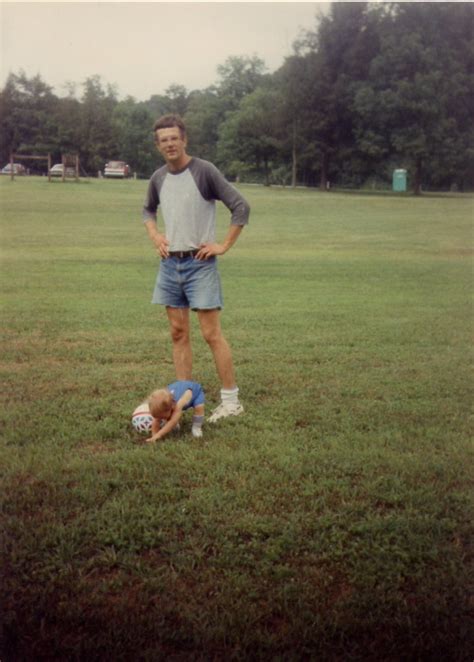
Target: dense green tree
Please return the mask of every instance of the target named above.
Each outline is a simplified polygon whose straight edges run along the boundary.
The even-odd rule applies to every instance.
[[[55,110],[57,103],[57,98],[52,92],[52,88],[45,83],[39,75],[29,79],[22,71],[18,75],[10,74],[0,97],[0,149],[4,161],[9,160],[10,152],[44,154],[58,150],[57,121]]]
[[[181,115],[183,118],[187,110],[189,94],[184,86],[174,83],[168,87],[163,95],[153,95],[145,104],[155,120],[160,116],[171,113]]]
[[[450,180],[459,182],[461,188],[468,176],[473,112],[472,36],[474,32],[474,14],[472,6],[461,3],[395,3],[385,15],[380,27],[381,46],[379,54],[371,60],[367,80],[360,85],[355,96],[355,117],[357,124],[357,138],[360,149],[378,160],[387,159],[407,168],[412,176],[412,185],[415,193],[419,195],[423,182],[435,181],[438,185]]]
[[[283,152],[286,156],[287,161],[291,161],[291,185],[296,187],[298,172],[302,170],[304,155],[307,151],[309,136],[309,128],[310,119],[313,115],[316,103],[315,88],[309,84],[310,79],[309,74],[314,56],[314,52],[303,57],[296,54],[287,58],[284,64],[276,74],[274,78],[275,84],[280,91],[281,101],[277,110],[278,114],[279,134],[281,138]]]
[[[222,102],[218,95],[215,87],[210,87],[202,91],[195,91],[190,94],[185,118],[189,139],[189,149],[190,153],[196,153],[202,158],[212,161],[216,161],[217,155],[218,131],[224,115]]]
[[[247,95],[253,92],[263,80],[265,74],[266,68],[264,61],[255,55],[251,57],[247,56],[232,56],[226,59],[225,63],[217,67],[218,74],[217,93],[223,104],[223,112],[229,112],[237,109],[242,99]]]
[[[218,67],[216,85],[188,93],[185,87],[174,82],[163,95],[153,95],[144,103],[129,97],[119,102],[115,89],[94,75],[84,82],[82,98],[77,98],[74,83],[67,83],[66,96],[58,98],[39,76],[29,78],[22,72],[10,75],[0,94],[0,157],[6,162],[11,151],[51,153],[56,160],[65,152],[79,152],[83,169],[94,175],[110,158],[125,159],[139,175],[148,176],[159,158],[153,144],[152,128],[155,118],[170,111],[183,115],[188,125],[189,151],[220,164],[230,176],[252,177],[256,181],[315,184],[326,190],[328,180],[337,185],[361,186],[372,177],[388,182],[394,167],[407,167],[415,192],[423,187],[474,186],[474,84],[473,61],[474,4],[468,3],[386,3],[333,3],[327,13],[315,18],[315,28],[306,32],[294,45],[294,53],[274,75],[267,74],[263,60],[256,56],[232,56]]]
[[[57,130],[58,151],[62,153],[81,154],[81,141],[82,109],[80,101],[71,94],[66,97],[58,99],[55,109],[55,119]]]
[[[242,173],[244,164],[253,168],[254,172],[263,172],[263,180],[266,185],[270,184],[271,162],[276,159],[281,148],[281,142],[278,137],[278,107],[281,100],[279,91],[274,87],[268,84],[257,88],[242,99],[237,110],[228,114],[220,129],[220,139],[218,145],[218,162],[228,174],[239,178]]]
[[[126,161],[138,176],[147,177],[155,168],[158,157],[154,146],[152,129],[154,118],[145,103],[137,103],[132,97],[128,97],[123,101],[118,103],[115,109],[113,119],[118,139],[118,151],[121,159]]]
[[[184,86],[176,84],[172,84],[165,90],[165,94],[168,100],[168,109],[166,112],[174,113],[184,117],[187,110],[188,102],[188,94],[187,90]]]
[[[303,130],[309,154],[319,154],[319,180],[321,189],[326,190],[331,170],[340,179],[352,155],[354,144],[353,114],[352,109],[355,90],[360,81],[365,79],[371,60],[378,51],[378,37],[377,28],[378,12],[369,10],[368,2],[354,3],[332,3],[329,14],[321,17],[316,31],[307,33],[296,45],[296,54],[306,60],[302,80],[308,91],[306,101],[302,99]]]
[[[287,59],[277,76],[282,92],[282,102],[279,108],[279,113],[282,135],[286,136],[286,151],[292,166],[292,183],[296,185],[297,173],[299,181],[309,184],[314,184],[318,176],[322,188],[326,189],[327,169],[329,161],[331,117],[327,106],[330,95],[327,84],[321,71],[322,61],[319,53],[311,50],[303,54],[299,53]]]
[[[150,113],[153,117],[155,119],[169,112],[170,112],[169,101],[168,97],[161,95],[152,95],[145,103],[146,107]]]
[[[16,85],[16,75],[10,74],[7,79],[6,83],[0,94],[0,152],[1,164],[9,160],[10,153],[17,149],[22,140],[20,130],[18,112],[20,99],[20,95]]]
[[[185,118],[189,136],[189,148],[191,152],[197,153],[203,158],[218,162],[227,167],[230,162],[227,157],[220,161],[218,156],[226,151],[226,147],[218,145],[219,137],[221,128],[226,119],[230,122],[227,128],[223,130],[223,135],[228,135],[231,124],[229,115],[238,109],[240,102],[255,90],[258,84],[265,79],[264,73],[265,65],[259,57],[232,56],[227,59],[224,64],[218,67],[218,83],[202,91],[194,91],[189,96]],[[235,162],[239,159],[235,155],[230,160]],[[234,166],[229,172],[235,172]]]
[[[119,135],[113,120],[114,111],[118,103],[115,89],[109,85],[104,86],[99,76],[93,76],[85,80],[83,86],[84,90],[82,99],[81,130],[81,159],[87,172],[94,174],[98,171],[103,169],[106,161],[120,158]]]

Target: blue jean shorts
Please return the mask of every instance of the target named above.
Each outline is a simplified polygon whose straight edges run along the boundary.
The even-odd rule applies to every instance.
[[[152,299],[152,303],[160,304],[176,308],[190,308],[194,310],[208,310],[221,309],[223,305],[223,299],[220,278],[217,268],[217,261],[215,256],[203,261],[190,256],[185,258],[171,257],[161,260]]]

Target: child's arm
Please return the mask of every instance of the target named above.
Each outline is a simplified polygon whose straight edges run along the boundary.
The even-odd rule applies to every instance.
[[[176,404],[175,408],[169,420],[159,429],[159,420],[157,423],[158,431],[155,431],[154,426],[156,419],[153,419],[152,428],[153,435],[145,441],[150,443],[154,442],[162,438],[172,430],[178,423],[181,417],[183,409],[190,401],[192,397],[192,392],[189,388]]]
[[[159,431],[160,427],[160,419],[152,418],[152,430],[151,430],[153,435],[157,433]]]

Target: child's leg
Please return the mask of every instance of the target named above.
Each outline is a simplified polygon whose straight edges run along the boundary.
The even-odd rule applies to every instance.
[[[202,426],[204,419],[204,410],[205,412],[204,404],[202,404],[194,407],[192,423],[192,433],[194,437],[202,437]]]

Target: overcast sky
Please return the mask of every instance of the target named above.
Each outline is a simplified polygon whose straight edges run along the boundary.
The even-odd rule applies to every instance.
[[[69,81],[80,84],[90,75],[99,74],[105,83],[115,84],[120,98],[130,95],[144,101],[154,94],[161,94],[173,83],[184,85],[188,91],[204,88],[218,81],[217,66],[233,55],[257,55],[264,61],[269,72],[275,71],[292,51],[292,45],[302,29],[313,29],[316,25],[316,14],[327,9],[328,3],[294,2],[0,2],[1,42],[1,72],[0,87],[4,85],[9,72],[18,73],[22,68],[29,78],[37,74],[60,96],[66,96],[64,84]],[[79,86],[76,94],[81,95],[82,91]]]

